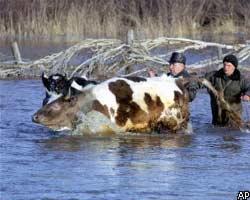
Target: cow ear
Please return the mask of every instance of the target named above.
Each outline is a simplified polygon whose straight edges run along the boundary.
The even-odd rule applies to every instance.
[[[43,72],[41,76],[42,80],[44,86],[49,90],[49,86],[50,86],[48,78],[48,76]]]

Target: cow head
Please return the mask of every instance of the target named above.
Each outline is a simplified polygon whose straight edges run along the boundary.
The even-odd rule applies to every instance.
[[[45,105],[36,112],[32,117],[32,121],[36,123],[41,124],[49,128],[57,131],[65,129],[73,129],[75,126],[81,113],[86,113],[90,108],[92,101],[90,94],[87,94],[83,92],[79,94],[70,96],[63,96],[50,103]]]
[[[71,95],[75,95],[84,91],[88,90],[98,83],[97,82],[92,80],[88,80],[87,78],[81,77],[73,77],[69,79],[68,80],[65,73],[65,75],[59,74],[53,74],[48,77],[43,73],[42,76],[42,82],[46,89],[46,96],[44,100],[43,101],[43,105],[50,103],[55,100],[62,96],[63,96],[68,99]]]
[[[35,113],[32,118],[33,122],[41,124],[46,126],[49,128],[54,130],[71,129],[74,127],[74,123],[76,122],[77,118],[77,117],[76,113],[80,110],[77,102],[79,97],[77,96],[73,96],[65,100],[65,98],[64,97],[60,97],[60,98],[44,106]]]
[[[42,79],[43,85],[44,85],[46,89],[49,94],[50,95],[54,94],[58,95],[61,94],[66,95],[68,92],[70,85],[70,80],[69,82],[67,78],[65,73],[64,75],[61,74],[53,74],[48,77],[43,73],[42,75]]]

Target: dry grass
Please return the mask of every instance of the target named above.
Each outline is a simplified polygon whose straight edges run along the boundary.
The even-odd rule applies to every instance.
[[[42,36],[51,37],[61,35],[69,38],[76,36],[80,37],[103,38],[117,38],[124,39],[127,31],[132,28],[135,30],[138,39],[153,38],[161,36],[188,36],[198,34],[206,30],[212,31],[216,33],[221,33],[228,32],[232,33],[240,31],[249,32],[250,28],[250,0],[146,0],[132,0],[128,1],[116,0],[0,0],[0,28],[1,36],[10,36],[15,37],[20,36],[24,37],[35,36]]]

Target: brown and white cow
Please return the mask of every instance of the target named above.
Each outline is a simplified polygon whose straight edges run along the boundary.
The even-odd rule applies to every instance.
[[[138,132],[149,132],[153,130],[162,129],[174,132],[187,128],[189,118],[188,95],[180,79],[175,79],[164,75],[160,77],[144,78],[138,77],[116,78],[112,78],[101,83],[77,95],[68,98],[62,97],[51,103],[44,106],[33,115],[33,121],[46,126],[54,130],[69,129],[75,129],[83,123],[90,121],[95,125],[99,127],[97,132],[101,133],[113,131],[125,132],[129,131]],[[92,132],[91,124],[82,131]],[[102,124],[96,124],[100,122],[95,120],[101,116],[106,119],[101,121]],[[90,112],[99,113],[97,117]]]

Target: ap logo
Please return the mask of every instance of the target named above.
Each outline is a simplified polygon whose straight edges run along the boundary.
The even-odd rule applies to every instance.
[[[249,196],[250,198],[250,191],[239,191],[237,198],[237,200],[247,200],[249,197],[249,200],[250,200]]]

